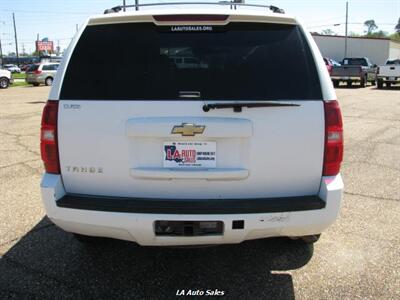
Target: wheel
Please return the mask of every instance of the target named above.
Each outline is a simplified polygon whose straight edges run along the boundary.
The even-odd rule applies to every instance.
[[[3,89],[8,88],[10,83],[9,79],[4,77],[2,78],[0,78],[0,88]]]
[[[382,89],[383,87],[383,81],[382,80],[378,80],[377,83],[377,85],[378,89]]]
[[[53,78],[51,77],[49,77],[45,79],[45,85],[47,86],[51,86],[53,81]]]
[[[363,77],[360,82],[360,86],[363,88],[366,87],[367,82],[367,78],[365,77]]]
[[[336,88],[340,87],[339,86],[339,81],[335,80],[334,82],[333,80],[333,86]]]
[[[391,83],[386,83],[386,87],[391,88]]]
[[[37,83],[33,83],[33,86],[37,87],[38,86],[41,84]]]
[[[303,236],[299,238],[305,243],[308,244],[312,244],[318,241],[321,235],[322,234],[316,234],[318,235],[315,235]]]
[[[104,244],[109,240],[105,238],[90,236],[83,235],[74,233],[73,235],[76,240],[83,244],[88,245],[97,245]]]

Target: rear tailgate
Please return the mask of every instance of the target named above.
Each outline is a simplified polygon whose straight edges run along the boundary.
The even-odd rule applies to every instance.
[[[360,77],[361,75],[361,67],[359,66],[336,66],[332,68],[331,76],[338,77],[347,77],[345,76],[352,77]]]
[[[385,66],[380,66],[378,76],[383,77],[400,77],[400,65],[389,65]]]
[[[321,178],[324,146],[324,109],[318,75],[311,52],[299,28],[294,25],[231,23],[226,25],[184,29],[171,26],[157,26],[151,23],[88,26],[85,30],[70,60],[61,90],[58,122],[61,171],[67,193],[114,196],[160,198],[248,198],[314,195],[318,192]],[[293,103],[297,106],[244,108],[240,113],[231,108],[203,111],[204,103]],[[105,59],[116,45],[120,45],[118,59]]]

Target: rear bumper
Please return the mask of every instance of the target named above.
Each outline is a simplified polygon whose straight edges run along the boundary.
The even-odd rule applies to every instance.
[[[75,195],[67,194],[55,202],[58,207],[95,211],[130,213],[163,214],[190,214],[195,215],[214,214],[237,214],[260,213],[269,213],[299,211],[322,209],[326,206],[325,202],[317,196],[290,197],[280,198],[252,199],[181,199],[177,200],[129,198],[113,197],[104,197],[81,195]]]
[[[29,84],[40,84],[45,82],[45,77],[41,76],[36,76],[32,77],[28,77],[24,80]]]
[[[379,76],[377,77],[378,81],[381,81],[387,83],[394,83],[392,84],[400,83],[400,77],[394,77],[396,76],[390,77],[386,77],[388,76],[383,77]]]
[[[326,177],[322,179],[319,195],[302,197],[263,199],[249,199],[201,200],[135,199],[96,197],[72,195],[66,195],[62,184],[61,177],[57,175],[45,174],[41,184],[42,199],[46,208],[48,217],[57,225],[67,231],[87,235],[107,237],[137,242],[141,245],[165,246],[170,245],[191,245],[237,243],[247,240],[261,238],[280,236],[287,236],[294,237],[321,233],[335,221],[339,212],[342,195],[343,183],[340,175],[333,177]],[[154,232],[154,224],[157,220],[180,221],[222,221],[224,225],[223,235],[207,236],[156,236]],[[244,229],[232,229],[232,221],[244,221]]]
[[[331,76],[332,81],[333,80],[342,81],[361,81],[361,77],[359,76]]]

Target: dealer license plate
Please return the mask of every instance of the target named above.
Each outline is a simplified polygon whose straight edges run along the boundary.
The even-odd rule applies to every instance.
[[[173,141],[171,142],[165,142],[163,149],[163,166],[166,168],[183,168],[187,167],[198,168],[216,168],[216,142],[198,141],[190,141],[186,142],[182,141]]]

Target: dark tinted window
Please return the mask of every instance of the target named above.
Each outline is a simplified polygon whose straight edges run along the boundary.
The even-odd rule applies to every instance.
[[[33,72],[37,70],[38,70],[39,66],[40,65],[30,65],[27,71],[28,72]]]
[[[45,71],[54,70],[53,65],[43,65],[42,70]]]
[[[389,60],[385,63],[388,65],[400,65],[400,59],[396,59],[398,60]]]
[[[365,66],[369,66],[368,65],[367,61],[363,58],[346,58],[345,60],[344,58],[343,64],[346,65]]]
[[[101,99],[106,100],[147,99],[151,100],[178,99],[180,91],[198,91],[204,100],[260,100],[283,99],[322,99],[317,71],[310,51],[302,34],[297,26],[288,25],[233,23],[222,27],[213,26],[211,31],[201,32],[185,32],[173,31],[171,26],[157,26],[151,23],[136,24],[135,23],[91,26],[86,28],[75,49],[68,65],[61,91],[61,99]]]

